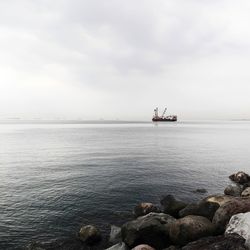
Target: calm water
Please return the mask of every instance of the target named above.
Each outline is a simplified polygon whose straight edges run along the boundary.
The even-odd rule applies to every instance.
[[[98,225],[105,235],[111,223],[120,225],[127,218],[135,204],[142,201],[149,201],[157,203],[162,195],[171,193],[190,202],[202,198],[191,191],[197,188],[205,188],[211,193],[221,192],[228,181],[227,176],[235,171],[242,170],[250,172],[250,122],[233,122],[207,123],[187,122],[185,123],[171,123],[155,125],[150,123],[132,124],[26,124],[0,124],[0,249],[18,249],[31,241],[49,242],[66,237],[73,237],[79,228],[81,224],[90,223]]]

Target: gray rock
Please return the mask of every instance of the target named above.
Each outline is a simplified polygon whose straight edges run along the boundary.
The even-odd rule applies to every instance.
[[[242,197],[250,197],[250,187],[247,187],[241,194]]]
[[[94,244],[100,241],[102,237],[100,232],[95,226],[91,225],[87,225],[82,227],[81,228],[79,232],[79,239],[83,242],[90,245]]]
[[[238,198],[238,197],[229,201],[224,204],[216,211],[212,222],[216,227],[217,233],[223,233],[225,230],[227,224],[232,216],[239,213],[243,213],[250,212],[250,199]]]
[[[193,215],[202,216],[207,218],[210,220],[212,220],[214,215],[216,211],[219,207],[218,203],[212,202],[210,202],[206,200],[202,200],[202,201],[196,204],[190,204],[183,209],[179,212],[179,217],[184,217],[189,215]]]
[[[122,238],[125,243],[131,248],[141,244],[147,244],[157,249],[162,249],[169,245],[169,226],[176,220],[171,216],[166,214],[160,213],[150,213],[150,214],[140,217],[132,221],[128,222],[122,226]]]
[[[240,197],[242,190],[242,189],[239,185],[235,186],[231,185],[229,185],[225,188],[224,193],[226,195],[234,196],[236,197]]]
[[[227,236],[221,235],[219,236],[202,238],[196,241],[190,243],[183,247],[182,250],[231,250],[247,250],[246,246],[244,245],[245,241],[243,238],[237,235],[233,235]]]
[[[243,184],[250,182],[250,176],[244,172],[243,171],[239,171],[239,172],[233,174],[229,176],[230,180],[231,180],[236,183]]]
[[[145,244],[140,244],[142,245],[139,245],[132,249],[133,250],[156,250],[150,246]]]
[[[174,196],[170,195],[166,195],[168,196],[163,197],[160,202],[163,207],[163,209],[164,213],[169,214],[175,217],[178,217],[179,211],[186,207],[188,205],[185,202],[179,201],[174,198]]]
[[[190,204],[189,204],[183,209],[179,211],[179,217],[181,217],[181,218],[186,216],[189,215],[200,215],[199,208],[199,207],[198,203],[192,203]]]
[[[196,215],[205,217],[209,219],[210,220],[212,220],[214,215],[218,208],[227,202],[232,200],[235,197],[224,195],[210,195],[198,203],[189,204],[186,208],[182,209],[179,213],[179,217],[184,217],[188,215]]]
[[[40,244],[36,242],[31,242],[33,243],[29,243],[24,249],[25,250],[46,250],[46,248]]]
[[[164,250],[178,250],[182,249],[176,246],[172,245],[167,248],[162,249]]]
[[[225,233],[226,235],[231,234],[237,234],[247,240],[249,240],[250,238],[250,212],[246,213],[242,213],[232,216],[227,226]]]
[[[114,244],[120,242],[121,240],[121,228],[114,225],[111,225],[111,229],[110,234],[109,242]]]
[[[105,250],[129,250],[129,249],[124,242],[120,242],[122,243],[119,243]]]
[[[250,249],[250,238],[249,238],[245,241],[245,245],[248,250]]]
[[[234,200],[234,197],[225,195],[211,195],[207,197],[202,201],[206,201],[211,203],[215,203],[219,205],[220,206],[221,206],[227,202],[232,200],[233,198]]]
[[[243,190],[247,189],[246,188],[250,187],[250,182],[246,183],[244,183],[243,186]]]
[[[143,216],[152,212],[160,213],[160,209],[158,207],[151,203],[141,203],[137,205],[134,209],[134,214],[136,217]]]
[[[175,244],[178,245],[182,245],[182,246],[188,243],[189,242],[196,240],[202,237],[209,236],[213,235],[215,228],[213,224],[206,217],[190,215],[183,218],[177,220],[173,223],[171,224],[169,233],[171,241]]]

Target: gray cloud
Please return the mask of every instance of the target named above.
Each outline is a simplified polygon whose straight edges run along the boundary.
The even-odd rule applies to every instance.
[[[250,104],[245,93],[249,91],[248,83],[250,76],[248,72],[250,35],[248,27],[250,19],[248,14],[250,6],[248,1],[219,0],[215,1],[181,0],[157,1],[147,0],[129,1],[111,0],[107,1],[93,0],[61,0],[51,1],[12,0],[0,2],[0,59],[1,101],[0,116],[47,116],[80,117],[90,119],[99,117],[129,119],[148,119],[148,112],[156,105],[170,105],[171,109],[185,118],[231,118],[237,116],[250,116],[248,109]],[[103,111],[99,109],[102,102]],[[35,102],[34,108],[29,107]]]

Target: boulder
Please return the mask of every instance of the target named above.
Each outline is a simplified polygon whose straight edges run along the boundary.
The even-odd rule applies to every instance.
[[[184,217],[188,215],[196,215],[205,217],[209,219],[210,220],[212,220],[215,213],[219,207],[227,202],[232,200],[235,197],[224,195],[210,195],[202,200],[198,203],[193,203],[188,205],[183,209],[179,211],[179,217]]]
[[[117,243],[117,244],[110,247],[105,250],[129,250],[129,249],[124,242],[119,242],[121,243]]]
[[[250,187],[250,182],[243,184],[243,190],[244,190],[249,187]]]
[[[242,197],[248,197],[246,198],[250,197],[250,187],[248,187],[245,189],[244,190],[241,194]]]
[[[141,244],[147,244],[157,249],[162,249],[169,245],[169,226],[176,220],[171,216],[166,214],[160,213],[150,213],[146,215],[138,218],[132,221],[125,223],[122,227],[122,238],[125,243],[131,248]]]
[[[207,200],[202,200],[202,201],[196,204],[190,204],[183,209],[179,212],[179,217],[184,217],[189,215],[193,215],[202,216],[207,218],[211,221],[216,211],[219,207],[218,203],[211,202],[205,201]]]
[[[206,201],[211,203],[215,203],[219,205],[220,206],[221,206],[227,202],[232,200],[233,198],[234,200],[234,197],[225,195],[211,195],[207,197],[202,201]]]
[[[229,185],[225,188],[224,193],[226,195],[228,195],[238,197],[241,195],[242,189],[239,185],[235,186],[231,185]]]
[[[79,232],[79,239],[83,242],[87,244],[92,245],[100,241],[102,237],[100,232],[95,226],[91,225],[87,225],[82,227],[81,228]]]
[[[249,238],[245,241],[245,245],[248,250],[250,249],[250,238]]]
[[[25,245],[24,250],[46,250],[46,248],[44,246],[37,242],[31,242],[33,243],[29,243],[26,247]]]
[[[115,245],[113,245],[112,247],[105,249],[108,250],[129,250],[129,249],[124,242],[120,242],[122,243],[119,243]]]
[[[134,214],[136,217],[143,216],[152,212],[159,213],[160,211],[160,209],[158,207],[151,203],[141,203],[137,205],[134,209]]]
[[[121,228],[114,225],[111,225],[110,235],[109,240],[109,242],[114,244],[120,242],[121,240]]]
[[[163,209],[164,213],[169,214],[175,217],[178,217],[178,212],[187,206],[187,204],[181,201],[176,200],[173,195],[168,195],[164,197],[163,197],[160,202],[163,207]]]
[[[148,245],[144,244],[140,245],[139,245],[132,249],[133,250],[155,250],[155,249]]]
[[[212,249],[221,250],[247,250],[246,246],[244,245],[245,241],[243,238],[238,235],[233,235],[227,236],[221,235],[219,236],[202,238],[196,241],[190,243],[183,247],[182,250],[214,250]]]
[[[171,241],[177,245],[183,245],[187,244],[187,243],[198,239],[202,237],[209,236],[213,235],[213,234],[215,230],[214,226],[206,217],[190,215],[183,218],[176,220],[175,222],[171,224],[169,233]]]
[[[190,204],[189,204],[183,209],[179,211],[179,217],[181,217],[181,218],[186,216],[189,215],[200,215],[199,212],[196,211],[200,208],[199,207],[198,203],[192,203]]]
[[[250,176],[244,172],[243,171],[239,171],[239,172],[233,174],[229,176],[230,180],[231,180],[236,183],[243,184],[250,182]]]
[[[228,224],[226,229],[225,234],[237,234],[247,240],[250,239],[250,212],[246,213],[240,213],[233,216],[231,218]]]
[[[162,249],[164,250],[180,250],[180,248],[176,246],[172,245],[167,248]]]
[[[217,234],[218,233],[223,233],[227,224],[232,216],[239,213],[243,213],[250,212],[250,199],[239,198],[235,198],[230,201],[229,201],[224,204],[216,211],[212,222],[216,227]]]

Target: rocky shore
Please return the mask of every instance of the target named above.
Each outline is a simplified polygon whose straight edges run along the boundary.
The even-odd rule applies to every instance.
[[[115,226],[111,226],[109,241],[110,247],[104,248],[102,244],[103,238],[101,232],[93,225],[83,225],[80,229],[77,235],[77,244],[71,247],[64,245],[56,247],[48,247],[37,244],[30,244],[26,249],[30,250],[71,249],[86,249],[127,250],[131,249],[136,250],[207,250],[211,249],[222,250],[239,250],[250,249],[250,176],[242,171],[228,176],[233,183],[226,187],[223,194],[209,195],[201,200],[197,203],[188,204],[184,201],[178,200],[172,195],[167,195],[160,200],[160,205],[153,204],[149,202],[142,202],[133,209],[134,219],[127,222],[120,227]],[[206,189],[198,189],[194,192],[202,193],[206,193]]]

